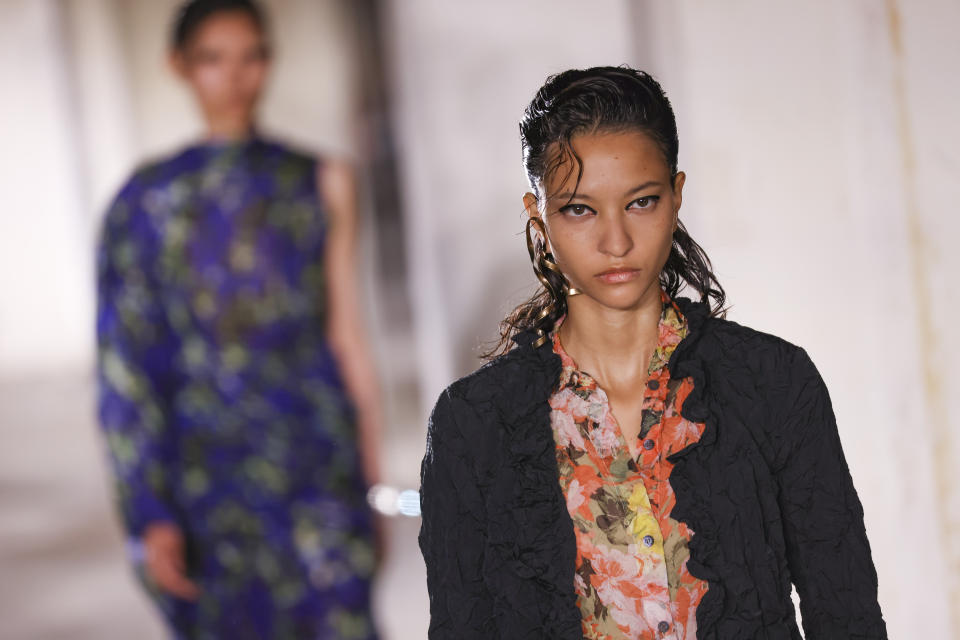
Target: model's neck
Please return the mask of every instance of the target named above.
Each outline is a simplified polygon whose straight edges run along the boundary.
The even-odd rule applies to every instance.
[[[612,380],[644,374],[658,341],[659,323],[662,313],[661,290],[657,287],[634,308],[627,310],[621,310],[605,307],[588,298],[571,298],[568,303],[568,314],[559,330],[561,344],[580,369],[588,372],[599,380]]]
[[[227,116],[213,117],[208,115],[206,119],[206,125],[205,138],[211,141],[228,142],[238,142],[248,139],[253,135],[254,129],[254,123],[252,118],[248,117],[225,117]]]

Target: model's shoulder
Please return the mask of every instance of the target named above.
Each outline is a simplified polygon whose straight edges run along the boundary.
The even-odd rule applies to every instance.
[[[705,333],[714,340],[735,350],[742,350],[746,348],[774,354],[784,354],[799,351],[800,347],[777,335],[753,328],[725,318],[717,317],[711,317],[706,320],[704,324]]]
[[[139,163],[119,190],[117,199],[141,197],[150,190],[166,188],[186,174],[191,173],[195,168],[194,160],[197,155],[196,149],[192,147],[186,147],[175,152],[161,156],[150,157]]]
[[[448,385],[440,394],[431,413],[428,432],[428,452],[446,442],[468,442],[489,444],[489,439],[482,437],[493,425],[499,422],[499,417],[502,413],[500,405],[503,387],[501,383],[505,361],[502,357],[493,360]]]
[[[323,161],[317,154],[294,143],[271,138],[256,138],[255,143],[255,150],[268,159],[272,162],[287,167],[295,167],[312,171]]]
[[[527,354],[522,353],[526,346],[517,346],[506,353],[489,360],[472,372],[451,383],[444,392],[443,396],[477,405],[488,404],[492,402],[505,402],[515,396],[515,392],[536,375],[536,369]]]
[[[318,155],[304,148],[294,145],[279,143],[274,143],[278,150],[290,159],[299,163],[314,165],[322,161]]]
[[[771,385],[775,386],[792,385],[793,379],[806,378],[817,373],[816,368],[805,349],[779,336],[752,328],[727,319],[719,318],[709,318],[704,322],[701,340],[697,341],[694,350],[699,359],[714,371],[723,371],[725,375],[736,375],[737,371],[763,386]]]
[[[799,347],[775,335],[746,326],[713,313],[708,305],[701,301],[693,301],[684,297],[676,297],[675,301],[687,321],[689,329],[688,337],[681,344],[681,355],[692,355],[711,362],[739,361],[748,356],[752,358],[767,357],[775,358],[802,351]]]
[[[533,407],[547,400],[559,377],[561,367],[560,358],[554,353],[549,344],[535,347],[532,332],[524,332],[515,338],[516,345],[509,351],[487,362],[474,371],[450,384],[440,397],[439,403],[445,403],[461,413],[490,417],[509,422],[526,413]]]
[[[547,401],[560,372],[560,360],[547,345],[534,349],[529,342],[521,342],[509,352],[491,360],[469,374],[453,382],[440,394],[430,418],[428,440],[434,446],[459,446],[450,443],[469,443],[472,459],[485,460],[487,455],[496,455],[509,432],[511,439],[529,437],[536,431],[528,429],[538,411],[549,410]]]

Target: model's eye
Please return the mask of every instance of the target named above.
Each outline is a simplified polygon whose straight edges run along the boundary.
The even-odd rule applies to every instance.
[[[266,47],[261,46],[251,50],[245,51],[244,60],[247,63],[258,63],[266,61],[268,58],[268,53]]]
[[[209,50],[200,50],[193,54],[192,61],[196,64],[213,66],[219,64],[221,61],[222,56],[218,52]]]
[[[572,217],[582,217],[593,213],[592,209],[586,205],[582,204],[571,204],[560,208],[560,212],[571,216]]]
[[[649,209],[653,208],[660,198],[659,196],[645,196],[635,200],[628,205],[628,208],[633,209]]]

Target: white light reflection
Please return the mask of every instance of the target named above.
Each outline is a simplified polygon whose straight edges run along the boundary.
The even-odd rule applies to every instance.
[[[384,515],[393,517],[398,515],[412,517],[420,517],[419,491],[411,489],[400,490],[395,487],[383,484],[376,484],[369,489],[367,496],[368,502],[374,510]]]

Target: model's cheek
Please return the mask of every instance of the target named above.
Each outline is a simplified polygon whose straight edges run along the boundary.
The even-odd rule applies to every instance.
[[[195,85],[198,91],[204,99],[215,102],[221,97],[224,92],[225,78],[226,75],[223,69],[211,65],[200,69],[195,75]]]
[[[555,262],[561,271],[568,280],[575,276],[575,267],[566,260],[566,253],[561,249],[554,247],[552,253],[554,262]]]
[[[636,245],[643,248],[644,252],[650,255],[658,255],[663,244],[670,244],[672,240],[674,221],[672,214],[638,220],[632,230]]]
[[[568,254],[564,252],[562,248],[554,246],[552,254],[555,262],[566,280],[572,285],[577,285],[580,281],[577,270],[577,265],[567,260],[566,258]]]
[[[261,66],[247,74],[245,78],[244,87],[246,95],[249,100],[256,100],[259,96],[262,90],[266,75],[265,67]]]
[[[656,246],[652,249],[651,254],[654,258],[655,262],[652,266],[658,273],[662,271],[669,257],[672,247],[672,232],[662,236]]]
[[[589,248],[587,234],[579,233],[564,232],[551,235],[552,253],[558,265],[569,280],[579,280],[578,274],[587,268],[586,263],[592,253]]]

